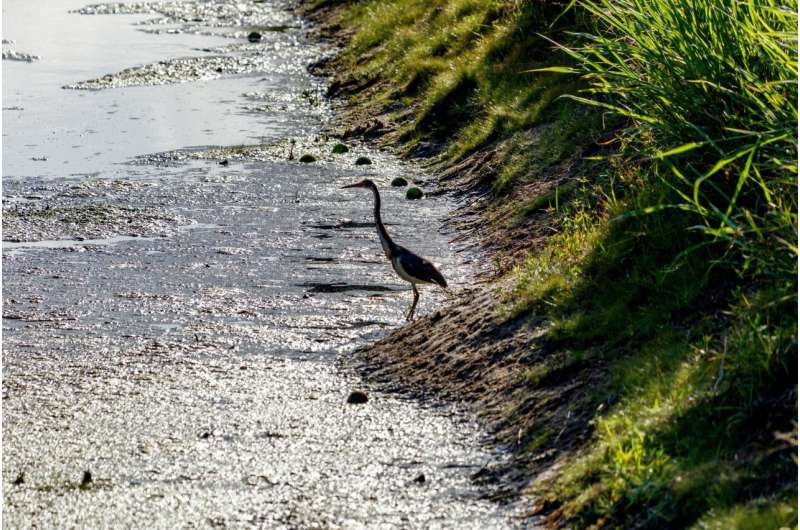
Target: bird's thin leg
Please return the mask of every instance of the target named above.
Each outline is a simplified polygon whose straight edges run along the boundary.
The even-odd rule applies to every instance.
[[[413,301],[406,318],[407,321],[412,321],[413,317],[418,301],[419,297],[419,293],[416,287],[412,282],[413,297]]]

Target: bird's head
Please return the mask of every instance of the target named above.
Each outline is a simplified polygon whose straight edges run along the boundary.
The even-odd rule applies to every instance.
[[[368,179],[363,180],[353,184],[347,185],[342,187],[342,189],[349,188],[370,188],[375,186],[373,182],[374,181],[372,181]]]

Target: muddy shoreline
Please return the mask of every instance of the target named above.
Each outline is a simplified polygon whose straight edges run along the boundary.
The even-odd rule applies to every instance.
[[[536,494],[563,462],[584,446],[593,432],[591,400],[585,388],[605,377],[601,366],[590,358],[576,363],[547,343],[544,337],[551,323],[546,319],[534,317],[509,318],[507,293],[510,286],[504,276],[515,259],[543,245],[545,223],[535,219],[518,226],[503,222],[504,211],[484,198],[490,193],[489,183],[496,177],[495,159],[503,144],[477,151],[456,164],[445,163],[439,155],[444,145],[423,139],[410,151],[401,139],[402,124],[396,121],[398,116],[413,115],[412,109],[376,105],[370,96],[386,81],[357,79],[337,57],[310,68],[311,72],[328,78],[328,94],[338,109],[331,133],[343,138],[357,138],[410,159],[430,169],[436,193],[446,194],[459,204],[446,222],[457,234],[457,238],[486,258],[473,286],[461,290],[443,307],[369,345],[358,348],[351,357],[339,359],[340,366],[358,372],[365,381],[384,390],[422,400],[442,400],[453,403],[477,418],[490,431],[493,442],[514,454],[514,458],[472,476],[476,482],[496,484],[495,499],[501,502],[519,498],[527,508],[528,525],[545,525],[558,519],[557,506]],[[334,22],[338,8],[325,2],[302,12],[312,23],[311,32],[318,38],[342,50],[351,36]],[[543,360],[554,368],[543,381],[527,371],[528,367]]]

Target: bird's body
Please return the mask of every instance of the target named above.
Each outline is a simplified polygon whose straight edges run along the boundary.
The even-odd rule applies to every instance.
[[[443,276],[432,263],[409,250],[394,243],[383,225],[380,212],[381,204],[380,195],[376,185],[370,180],[366,179],[353,185],[345,186],[345,188],[360,187],[369,189],[373,192],[374,200],[374,214],[376,227],[383,250],[393,269],[402,279],[411,283],[414,297],[411,307],[407,315],[407,320],[412,320],[419,297],[416,284],[433,283],[447,289],[447,283]]]
[[[391,263],[393,268],[398,275],[405,280],[413,284],[434,283],[444,288],[447,288],[447,282],[433,264],[401,246],[398,246],[398,251],[397,255],[391,258]]]

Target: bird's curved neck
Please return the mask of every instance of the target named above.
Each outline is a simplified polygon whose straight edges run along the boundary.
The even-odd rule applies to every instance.
[[[376,227],[378,232],[383,250],[387,257],[391,257],[392,252],[396,246],[388,234],[382,222],[380,209],[381,207],[381,202],[379,193],[377,187],[373,185],[369,187],[372,190],[374,198],[374,215]]]

